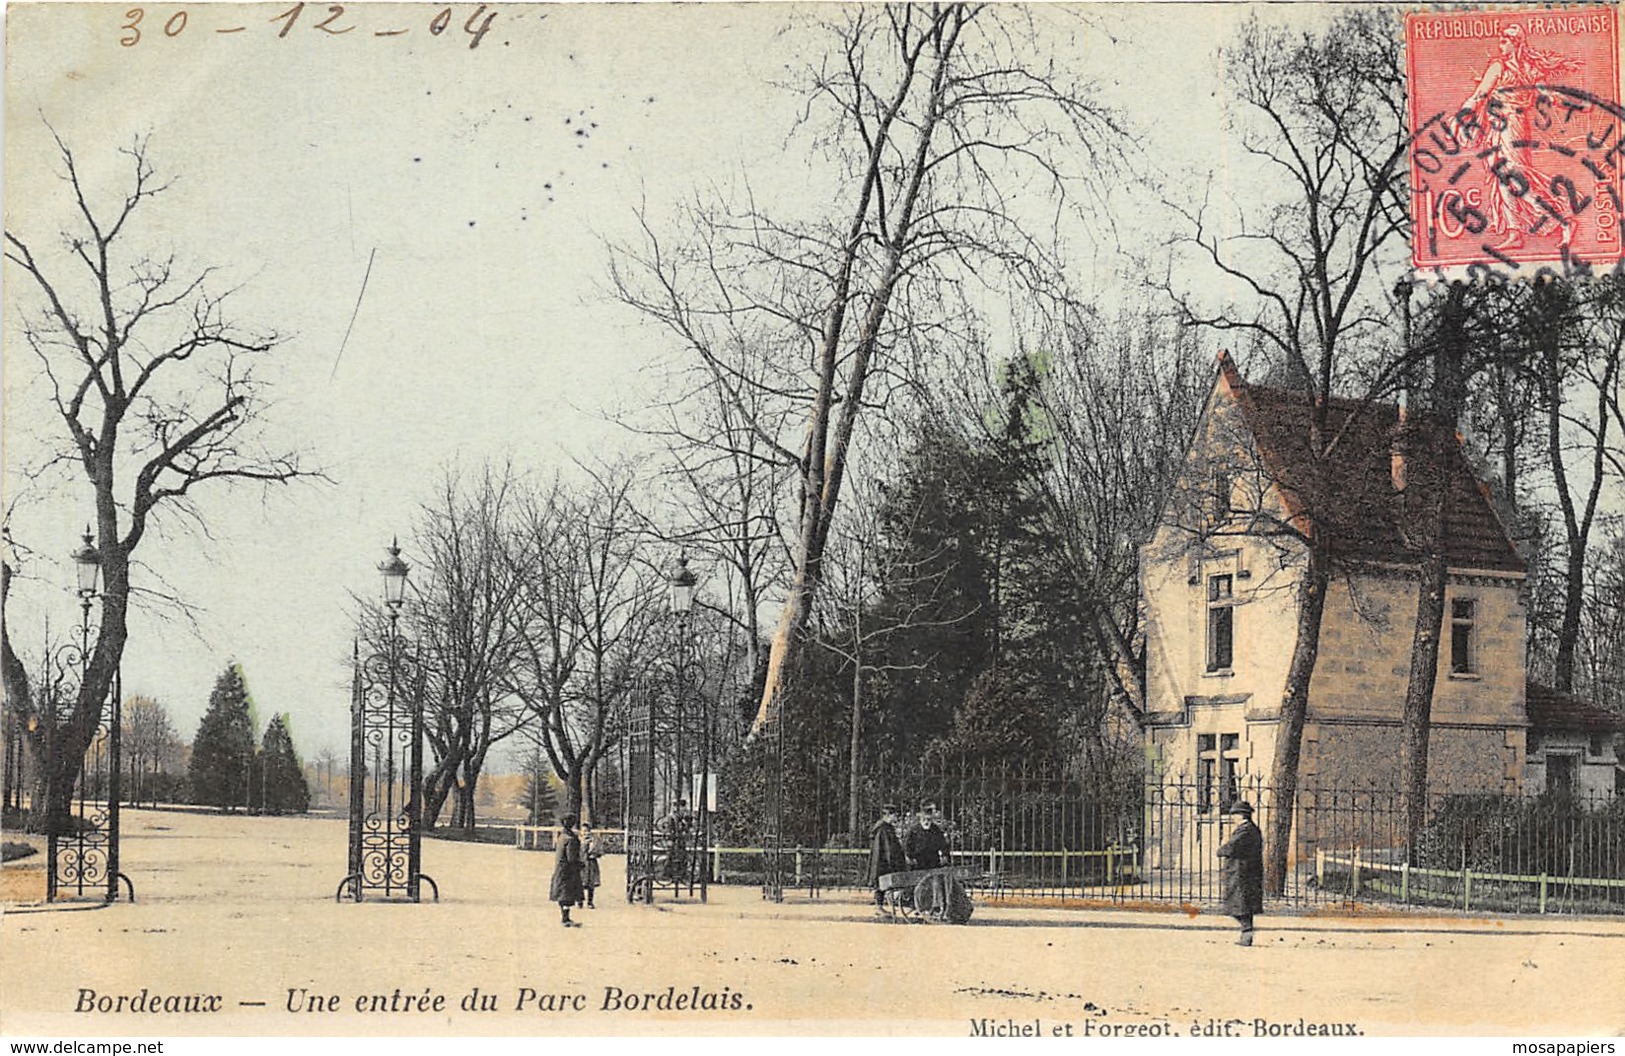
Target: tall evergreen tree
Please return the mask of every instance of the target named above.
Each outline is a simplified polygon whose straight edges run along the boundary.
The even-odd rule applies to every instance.
[[[240,665],[233,663],[219,676],[211,693],[209,706],[201,721],[193,743],[189,774],[193,802],[226,810],[247,804],[249,792],[248,781],[254,754],[253,722],[250,713],[250,698]]]
[[[895,482],[883,488],[880,545],[895,551],[881,566],[909,570],[900,582],[884,583],[872,622],[900,626],[879,642],[874,668],[883,672],[874,687],[874,698],[884,704],[880,721],[872,725],[875,761],[897,762],[920,758],[929,743],[947,730],[955,710],[978,675],[990,665],[996,646],[994,572],[989,566],[984,542],[990,531],[982,498],[984,452],[940,421],[928,418],[920,424],[917,444],[906,454]]]
[[[263,737],[255,772],[263,785],[253,802],[256,807],[269,814],[304,813],[309,809],[309,788],[284,717],[277,714],[269,723]]]
[[[968,491],[980,567],[987,578],[988,609],[984,621],[989,647],[984,667],[957,703],[951,726],[932,748],[945,760],[1045,761],[1056,765],[1068,756],[1072,743],[1067,718],[1093,663],[1085,645],[1088,639],[1074,598],[1055,581],[1063,559],[1047,526],[1041,478],[1047,467],[1047,439],[1038,409],[1039,372],[1033,360],[1023,357],[1008,362],[1000,385],[1004,402],[994,428],[977,445],[977,456],[970,462],[976,477]]]

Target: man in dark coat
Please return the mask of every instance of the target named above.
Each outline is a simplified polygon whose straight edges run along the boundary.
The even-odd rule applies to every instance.
[[[549,898],[560,905],[562,924],[566,927],[577,927],[579,923],[570,919],[570,908],[583,901],[582,871],[583,867],[582,845],[576,830],[577,820],[574,816],[560,817],[561,832],[555,850],[555,864],[551,881]]]
[[[1224,861],[1222,911],[1236,918],[1240,926],[1237,945],[1252,946],[1255,915],[1263,911],[1263,895],[1262,834],[1252,820],[1253,808],[1245,801],[1236,801],[1228,810],[1237,820],[1232,834],[1218,849],[1217,853]]]
[[[923,804],[918,816],[918,824],[910,829],[904,839],[905,853],[913,869],[935,869],[949,864],[949,849],[936,804],[928,802]]]
[[[694,817],[688,806],[687,798],[678,798],[675,806],[659,823],[659,835],[663,838],[665,855],[660,874],[663,879],[679,882],[689,878],[688,846],[690,834],[694,826]]]
[[[886,804],[880,820],[876,822],[871,831],[871,855],[869,863],[868,881],[873,888],[876,908],[884,908],[885,897],[880,885],[881,877],[891,873],[905,871],[908,867],[904,848],[896,830],[898,807],[894,804]]]

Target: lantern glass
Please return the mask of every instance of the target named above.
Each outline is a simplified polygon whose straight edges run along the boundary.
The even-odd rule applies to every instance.
[[[669,580],[671,595],[670,599],[672,612],[680,616],[687,616],[691,611],[695,595],[696,575],[687,567],[687,559],[684,555],[678,559],[678,567]]]
[[[73,555],[76,567],[78,591],[83,598],[93,596],[97,591],[101,562],[101,557],[94,543],[92,535],[87,527],[83,537],[83,544]]]
[[[378,569],[383,578],[384,600],[391,609],[397,609],[403,604],[409,565],[400,558],[400,552],[397,542],[393,542],[387,549],[390,557],[379,564]]]

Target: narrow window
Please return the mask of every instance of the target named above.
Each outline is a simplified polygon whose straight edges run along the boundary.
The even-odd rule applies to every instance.
[[[1212,517],[1215,522],[1222,522],[1232,513],[1232,499],[1233,477],[1229,470],[1219,469],[1213,472],[1211,486],[1211,500]]]
[[[1212,810],[1218,765],[1217,736],[1210,734],[1197,735],[1197,800],[1199,812],[1208,813]]]
[[[1210,576],[1208,582],[1207,662],[1206,670],[1210,672],[1227,671],[1232,668],[1234,631],[1233,610],[1233,577],[1227,574]]]
[[[1227,805],[1239,798],[1239,784],[1238,775],[1240,760],[1239,735],[1234,733],[1220,734],[1220,756],[1219,763],[1220,785],[1220,804]]]
[[[1473,672],[1473,654],[1474,600],[1457,598],[1452,601],[1450,628],[1451,666],[1451,674],[1468,674]]]

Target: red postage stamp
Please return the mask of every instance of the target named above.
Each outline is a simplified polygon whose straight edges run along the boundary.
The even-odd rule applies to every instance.
[[[1478,266],[1531,275],[1545,265],[1569,269],[1617,263],[1621,257],[1620,223],[1625,192],[1625,124],[1619,101],[1618,10],[1601,6],[1536,10],[1501,9],[1409,14],[1405,23],[1410,111],[1413,263],[1419,271],[1443,272]]]

